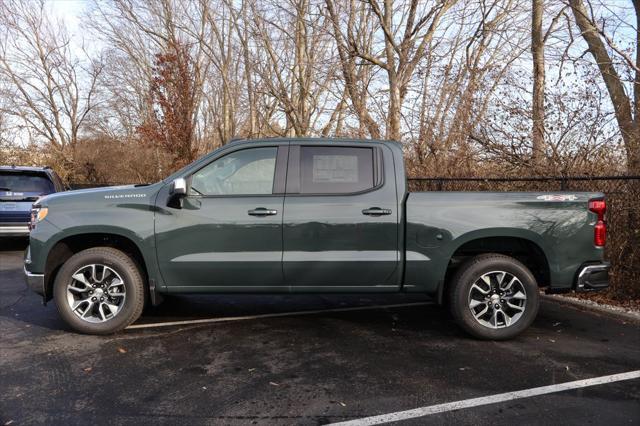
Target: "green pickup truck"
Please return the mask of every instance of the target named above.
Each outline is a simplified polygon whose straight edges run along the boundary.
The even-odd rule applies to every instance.
[[[80,190],[45,196],[33,205],[29,248],[25,252],[25,274],[28,285],[47,301],[53,298],[61,317],[76,331],[102,335],[122,330],[139,317],[146,303],[159,304],[164,294],[191,293],[424,293],[449,306],[459,325],[474,337],[497,340],[512,338],[528,327],[537,315],[540,287],[552,292],[599,290],[608,286],[609,263],[602,261],[606,234],[604,193],[566,193],[408,192],[401,145],[394,142],[345,139],[266,139],[235,141],[203,157],[158,183]]]

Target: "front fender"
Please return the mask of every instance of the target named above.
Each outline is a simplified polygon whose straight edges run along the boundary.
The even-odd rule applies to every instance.
[[[58,244],[66,240],[81,238],[84,234],[88,238],[98,236],[113,236],[127,239],[136,246],[141,255],[150,279],[161,285],[155,259],[155,248],[153,211],[147,208],[143,209],[136,208],[119,211],[111,211],[109,215],[103,214],[95,215],[91,221],[87,221],[87,215],[70,213],[55,215],[38,224],[35,230],[31,232],[30,241],[31,263],[28,268],[31,273],[45,273],[47,265],[47,257]],[[116,224],[119,223],[127,227]]]

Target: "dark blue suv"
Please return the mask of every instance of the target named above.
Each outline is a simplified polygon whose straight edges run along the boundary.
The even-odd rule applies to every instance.
[[[40,197],[48,194],[65,190],[62,180],[51,168],[46,167],[0,166],[0,237],[17,236],[28,236],[32,203]]]

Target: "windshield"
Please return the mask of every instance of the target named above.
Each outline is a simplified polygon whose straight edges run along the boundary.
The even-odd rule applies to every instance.
[[[48,194],[54,191],[53,183],[49,180],[47,176],[41,173],[15,172],[0,171],[0,192],[34,193],[41,194]]]

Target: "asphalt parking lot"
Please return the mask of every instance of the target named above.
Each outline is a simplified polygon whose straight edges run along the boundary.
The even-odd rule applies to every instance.
[[[506,342],[482,342],[469,338],[457,328],[444,310],[419,297],[321,296],[184,296],[168,298],[162,306],[147,311],[134,329],[109,337],[84,336],[71,332],[60,319],[53,304],[43,307],[38,296],[27,291],[22,279],[22,242],[0,243],[0,424],[260,424],[328,424],[503,393],[640,370],[640,325],[611,316],[588,312],[546,300],[534,325],[518,339]],[[399,422],[403,424],[636,424],[640,422],[640,378],[459,409],[453,409]],[[183,322],[213,318],[228,321],[194,324]],[[179,325],[155,327],[164,323],[178,321]],[[297,311],[315,311],[303,316]]]

